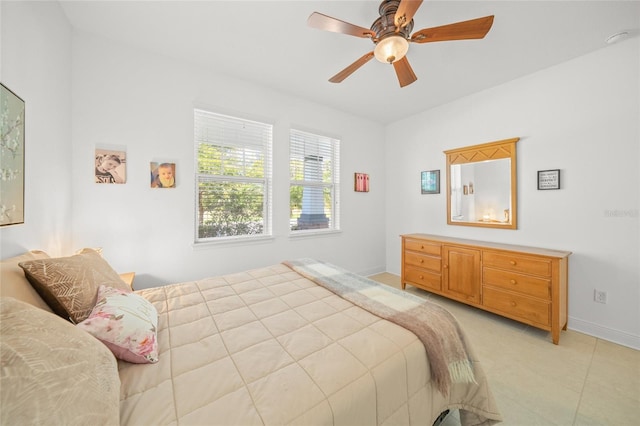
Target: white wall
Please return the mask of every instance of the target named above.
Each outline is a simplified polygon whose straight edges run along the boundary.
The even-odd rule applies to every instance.
[[[71,198],[71,30],[58,2],[9,2],[1,1],[0,6],[1,31],[0,40],[0,80],[25,101],[25,224],[0,227],[0,258],[7,258],[35,248],[47,249],[52,255],[59,255],[69,249],[71,230],[70,214]]]
[[[400,270],[400,234],[420,232],[565,250],[571,251],[569,289],[569,327],[631,346],[640,348],[640,251],[639,202],[640,40],[635,38],[602,49],[590,54],[392,124],[387,127],[387,188],[387,238],[386,249],[387,269],[397,274]],[[419,195],[420,170],[445,169],[444,150],[512,137],[521,137],[517,145],[518,165],[518,231],[447,226],[445,178],[440,195]],[[537,191],[537,170],[561,168],[561,190]],[[608,292],[608,304],[598,304],[593,301],[594,288]]]
[[[277,263],[286,259],[301,257],[317,257],[361,273],[384,271],[384,206],[385,188],[383,147],[385,131],[381,125],[228,77],[214,74],[188,64],[134,49],[83,33],[73,35],[72,139],[73,143],[72,171],[73,181],[73,247],[101,246],[108,261],[119,271],[136,271],[136,287],[195,279]],[[274,122],[274,240],[250,244],[227,244],[194,248],[194,168],[193,109],[195,105],[207,106],[216,111]],[[341,138],[341,221],[342,233],[313,238],[289,238],[288,133],[291,126],[323,133]],[[127,183],[123,185],[98,185],[93,182],[94,148],[98,146],[125,147],[127,154]],[[177,164],[177,188],[173,190],[149,189],[149,161],[171,161]],[[369,193],[354,193],[353,188],[353,172],[370,173],[371,189]]]

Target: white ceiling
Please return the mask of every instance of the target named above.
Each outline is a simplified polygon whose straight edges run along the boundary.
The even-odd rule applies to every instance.
[[[435,1],[425,0],[414,17],[414,32],[421,29],[495,14],[493,27],[484,39],[410,45],[407,56],[418,78],[413,84],[400,89],[392,66],[372,60],[339,84],[328,83],[328,79],[374,47],[370,40],[313,29],[305,24],[308,17],[314,10],[368,29],[378,16],[379,0],[341,1],[237,1],[60,1],[71,24],[75,29],[92,33],[209,68],[213,71],[256,83],[385,124],[607,46],[604,39],[617,32],[625,30],[636,36],[640,27],[640,1]]]

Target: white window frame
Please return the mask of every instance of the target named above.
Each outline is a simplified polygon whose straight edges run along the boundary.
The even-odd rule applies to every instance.
[[[273,124],[241,117],[223,114],[196,107],[194,111],[194,151],[195,177],[195,191],[194,240],[196,244],[204,244],[224,242],[236,242],[258,240],[272,237],[272,164]],[[224,236],[199,237],[200,218],[199,205],[200,200],[199,196],[200,182],[207,182],[259,184],[263,185],[262,233]],[[200,173],[199,160],[199,148],[201,143],[205,143],[215,146],[254,149],[259,146],[264,157],[263,165],[264,169],[263,177],[259,178],[256,177],[205,173]],[[246,141],[238,137],[231,142],[218,140],[216,135],[212,135],[213,127],[208,128],[199,121],[199,117],[207,120],[211,120],[223,127],[236,125],[262,127],[266,134],[263,138],[260,145],[256,144],[256,140]],[[230,128],[231,132],[235,131]]]
[[[289,189],[293,186],[302,186],[303,188],[314,188],[321,191],[328,190],[331,195],[330,214],[329,222],[327,227],[320,228],[300,229],[291,229],[293,225],[293,219],[290,214],[289,223],[290,236],[299,236],[340,232],[340,140],[334,137],[319,134],[292,128],[290,131],[289,142],[290,146],[289,151]],[[291,169],[294,156],[297,156],[297,162],[302,155],[311,159],[315,156],[320,156],[319,152],[323,150],[320,145],[330,145],[331,173],[331,181],[327,182],[305,179],[299,180],[293,179]],[[302,140],[304,145],[302,148],[297,140]],[[289,198],[289,205],[291,205],[291,195]]]

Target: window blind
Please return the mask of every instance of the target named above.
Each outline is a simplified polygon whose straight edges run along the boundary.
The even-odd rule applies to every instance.
[[[272,125],[255,121],[194,109],[195,154],[197,175],[196,241],[203,241],[220,238],[260,235],[271,235],[271,171]]]
[[[329,137],[292,129],[290,129],[290,231],[329,230],[339,230],[339,140]]]

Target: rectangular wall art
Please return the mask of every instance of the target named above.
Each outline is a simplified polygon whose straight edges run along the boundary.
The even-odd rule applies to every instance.
[[[175,178],[176,172],[175,174],[176,167],[175,163],[168,163],[150,162],[150,182],[151,188],[175,188],[176,186]]]
[[[425,171],[421,172],[421,194],[440,194],[440,170],[432,170],[430,171]]]
[[[546,170],[538,171],[538,190],[555,190],[560,189],[560,169],[554,169],[552,170]]]
[[[369,192],[369,175],[365,173],[355,173],[354,180],[354,190],[357,192]]]
[[[24,175],[25,131],[25,102],[7,87],[0,83],[0,226],[19,224],[24,223],[24,191],[25,179]]]
[[[95,153],[95,182],[111,184],[113,183],[122,184],[126,183],[126,152],[96,148]]]

